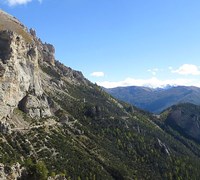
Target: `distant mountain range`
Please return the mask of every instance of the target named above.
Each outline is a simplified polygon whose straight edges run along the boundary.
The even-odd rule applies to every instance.
[[[132,87],[120,87],[108,89],[106,89],[106,91],[116,98],[129,103],[138,107],[144,110],[155,113],[159,113],[171,106],[176,104],[183,103],[191,103],[196,105],[200,105],[200,88],[192,86],[189,87],[185,86],[170,87],[164,88],[159,88],[155,89],[146,87],[130,86]]]

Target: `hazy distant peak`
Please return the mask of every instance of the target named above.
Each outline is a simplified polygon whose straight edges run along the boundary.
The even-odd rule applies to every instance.
[[[119,99],[132,104],[142,109],[155,113],[159,113],[163,111],[165,109],[173,105],[180,103],[188,102],[193,104],[200,105],[200,88],[192,86],[169,86],[171,85],[161,88],[154,88],[134,86],[128,87],[124,87],[107,89],[107,92]]]

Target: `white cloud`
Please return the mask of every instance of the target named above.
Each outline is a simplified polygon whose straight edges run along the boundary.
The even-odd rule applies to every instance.
[[[182,85],[187,86],[195,86],[200,87],[200,81],[196,79],[177,79],[161,80],[157,79],[159,78],[154,77],[153,78],[147,79],[142,79],[126,78],[125,80],[116,82],[105,81],[103,82],[97,82],[98,85],[108,88],[118,87],[133,86],[142,86],[156,88],[161,87],[159,88],[165,87],[169,85],[174,86]]]
[[[200,68],[198,66],[191,64],[183,64],[183,65],[178,68],[179,69],[173,70],[173,68],[170,69],[172,73],[176,73],[182,75],[200,75]]]
[[[91,76],[96,77],[104,77],[105,76],[104,72],[94,72],[90,74]]]
[[[173,67],[171,66],[170,66],[167,68],[171,71],[173,71]]]
[[[6,1],[10,6],[21,5],[26,4],[32,1],[33,0],[6,0]],[[41,0],[37,0],[41,3],[43,1]]]
[[[153,68],[155,69],[149,69],[146,71],[150,72],[153,76],[156,76],[158,71],[160,70],[157,68]]]

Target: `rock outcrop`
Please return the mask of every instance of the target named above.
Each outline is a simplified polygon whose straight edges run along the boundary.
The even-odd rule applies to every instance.
[[[3,134],[11,134],[11,127],[9,123],[5,121],[7,120],[6,119],[4,119],[0,121],[0,132]]]
[[[53,45],[45,43],[44,45],[43,43],[43,60],[50,63],[51,65],[55,65],[55,59],[54,55],[55,53],[55,49]]]
[[[0,179],[3,180],[8,180],[8,179],[12,180],[16,180],[20,178],[21,178],[23,172],[23,168],[21,168],[19,163],[17,163],[10,167],[5,166],[4,164],[0,163]]]
[[[168,147],[167,147],[165,143],[163,143],[158,137],[157,141],[158,139],[158,144],[163,152],[169,156],[170,156],[170,151]]]
[[[48,103],[47,99],[48,98],[44,95],[37,97],[33,95],[29,94],[28,93],[19,103],[19,109],[23,111],[27,114],[29,114],[32,118],[43,117],[47,117],[51,115],[51,114]]]

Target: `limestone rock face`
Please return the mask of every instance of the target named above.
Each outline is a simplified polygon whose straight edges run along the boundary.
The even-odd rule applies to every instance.
[[[55,49],[53,45],[45,43],[44,45],[43,43],[43,60],[50,63],[51,65],[55,65],[55,59],[54,55],[55,53]]]
[[[20,109],[31,116],[32,118],[43,117],[47,117],[51,115],[51,114],[48,103],[46,96],[42,95],[43,96],[37,96],[39,97],[30,94],[28,95],[27,95],[20,101],[19,106]]]
[[[4,164],[0,163],[0,179],[2,180],[6,180],[10,179],[15,180],[19,179],[22,175],[23,171],[23,169],[21,168],[19,163],[17,163],[10,167],[6,167]]]
[[[13,110],[19,106],[27,113],[32,117],[42,117],[51,116],[50,108],[49,107],[46,96],[42,88],[39,67],[39,59],[41,62],[43,55],[41,52],[40,47],[34,37],[27,31],[27,35],[21,34],[17,31],[15,32],[12,28],[10,31],[8,26],[6,30],[0,30],[0,108],[0,120],[9,117]],[[46,53],[45,60],[46,62],[50,57],[50,61],[53,65],[54,53],[54,48],[49,45],[45,45],[48,50]],[[5,17],[8,16],[0,11],[0,19],[6,19],[12,25],[12,17]],[[25,37],[32,37],[31,41],[26,39]],[[13,21],[14,26],[16,21]],[[26,104],[22,105],[22,102]],[[23,27],[23,31],[25,32]]]

